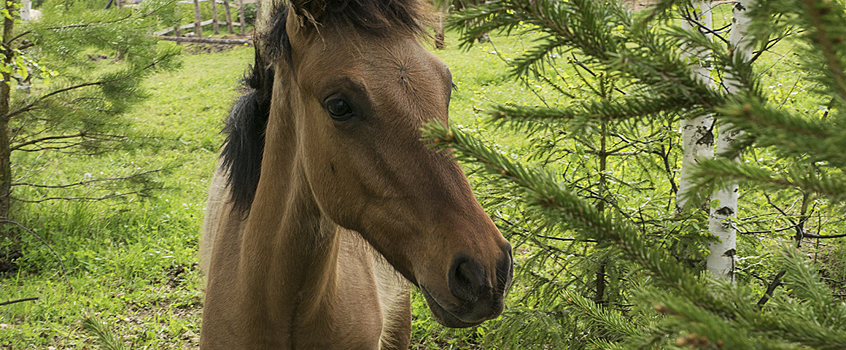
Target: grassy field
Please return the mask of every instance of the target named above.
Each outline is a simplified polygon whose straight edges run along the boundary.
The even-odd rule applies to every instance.
[[[36,204],[16,204],[12,216],[33,232],[20,231],[23,257],[16,261],[20,268],[16,272],[0,276],[0,302],[35,297],[40,299],[0,307],[0,349],[59,349],[98,348],[99,342],[91,332],[82,329],[83,319],[93,318],[131,349],[197,349],[202,307],[201,274],[198,270],[196,254],[207,188],[223,136],[218,133],[230,105],[238,95],[238,82],[251,60],[253,50],[249,47],[238,47],[217,53],[193,55],[184,54],[182,70],[153,76],[144,84],[150,99],[134,108],[130,115],[138,134],[156,142],[141,146],[134,151],[95,157],[16,157],[17,175],[30,183],[73,183],[88,176],[107,177],[150,169],[168,168],[155,179],[164,187],[152,196],[89,202],[48,201]],[[477,111],[493,100],[532,103],[538,99],[519,83],[503,78],[505,66],[502,60],[521,48],[517,39],[507,39],[495,46],[487,44],[462,52],[454,45],[437,53],[450,67],[457,87],[451,106],[452,120],[469,128],[478,126],[482,116]],[[455,331],[442,329],[433,322],[422,297],[414,296],[414,348],[473,348],[478,329]],[[34,195],[19,189],[21,195]]]

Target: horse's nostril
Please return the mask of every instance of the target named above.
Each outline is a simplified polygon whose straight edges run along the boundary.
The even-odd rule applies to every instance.
[[[512,251],[509,244],[505,253],[498,263],[496,273],[497,278],[496,289],[498,293],[504,293],[510,286],[512,281],[513,271],[513,258]]]
[[[486,276],[484,268],[479,264],[474,261],[467,258],[457,258],[453,263],[450,270],[449,279],[449,287],[450,291],[455,297],[464,301],[471,302],[477,301],[484,291],[487,285],[485,276]]]

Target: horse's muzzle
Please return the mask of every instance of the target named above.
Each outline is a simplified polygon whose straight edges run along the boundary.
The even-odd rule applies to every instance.
[[[498,316],[504,310],[504,297],[512,282],[513,270],[511,248],[507,243],[497,261],[494,274],[490,275],[484,265],[460,253],[453,261],[448,274],[449,291],[458,302],[454,304],[441,301],[430,293],[424,286],[420,287],[437,321],[447,327],[458,328],[471,327]]]

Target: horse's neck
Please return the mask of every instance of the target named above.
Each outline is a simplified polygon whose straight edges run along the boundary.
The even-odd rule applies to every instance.
[[[242,308],[251,319],[246,321],[255,324],[254,330],[258,339],[269,337],[267,343],[292,341],[288,337],[296,337],[296,328],[305,324],[321,323],[320,317],[329,313],[327,301],[335,298],[337,281],[337,260],[340,244],[336,225],[321,215],[302,174],[298,170],[295,163],[293,169],[279,169],[281,173],[290,172],[290,178],[262,182],[259,189],[242,237],[238,279]],[[284,349],[292,344],[278,344]]]
[[[326,349],[377,348],[382,330],[382,322],[376,284],[373,273],[373,261],[366,244],[357,233],[341,230],[330,220],[322,216],[311,198],[311,190],[304,185],[291,189],[286,210],[280,213],[278,207],[254,205],[253,210],[262,209],[252,214],[244,232],[238,282],[243,309],[252,317],[246,320],[259,346],[271,348],[315,348]],[[298,177],[289,185],[296,185],[304,178]]]
[[[362,295],[361,290],[350,291],[350,287],[376,291],[372,261],[365,242],[356,234],[340,230],[336,224],[322,214],[314,198],[298,159],[295,145],[279,146],[292,141],[294,136],[281,134],[286,140],[274,140],[274,135],[268,134],[268,145],[276,146],[274,150],[266,149],[261,178],[271,181],[261,181],[243,234],[238,269],[238,298],[245,313],[246,330],[253,333],[257,343],[253,348],[267,347],[284,349],[296,347],[329,349],[333,347],[346,348],[361,348],[375,346],[382,328],[377,295]]]

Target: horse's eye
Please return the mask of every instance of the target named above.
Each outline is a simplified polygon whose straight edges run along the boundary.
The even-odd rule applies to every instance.
[[[333,99],[329,100],[325,103],[325,107],[328,112],[333,119],[339,121],[344,121],[350,119],[354,115],[351,107],[345,100],[338,98]]]

